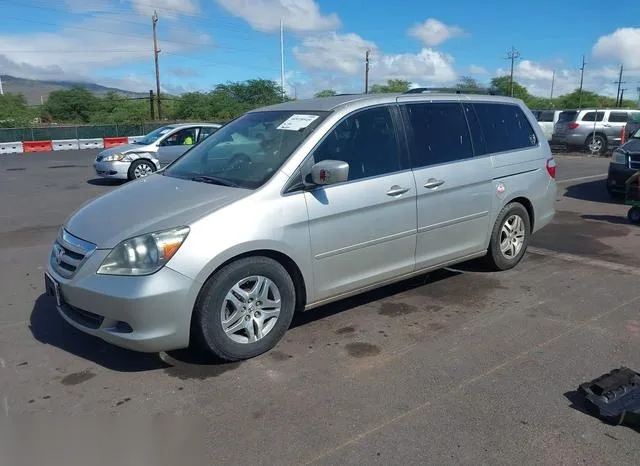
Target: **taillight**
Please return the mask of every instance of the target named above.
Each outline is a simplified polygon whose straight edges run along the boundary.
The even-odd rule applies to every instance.
[[[556,163],[554,158],[548,158],[546,162],[546,168],[549,175],[551,177],[555,179],[556,175]]]
[[[579,124],[575,122],[571,122],[568,124],[568,128],[573,130],[578,128],[579,126]]]

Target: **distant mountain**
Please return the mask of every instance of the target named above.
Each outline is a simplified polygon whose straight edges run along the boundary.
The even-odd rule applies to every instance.
[[[113,88],[103,86],[93,83],[83,82],[36,80],[20,78],[6,75],[1,75],[3,89],[5,93],[20,93],[24,95],[29,105],[36,105],[41,103],[41,98],[46,101],[50,92],[58,90],[67,90],[75,86],[82,86],[86,88],[95,95],[102,96],[110,92],[115,92],[125,97],[143,97],[149,95],[145,93],[139,93]]]

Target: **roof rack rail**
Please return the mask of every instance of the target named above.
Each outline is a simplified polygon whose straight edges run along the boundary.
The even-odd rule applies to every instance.
[[[503,95],[499,89],[495,88],[454,88],[420,87],[410,89],[402,94],[419,94],[431,92],[438,93],[470,94],[498,95]]]

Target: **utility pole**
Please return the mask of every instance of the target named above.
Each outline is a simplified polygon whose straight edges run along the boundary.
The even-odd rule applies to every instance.
[[[511,61],[510,76],[510,96],[513,97],[514,93],[514,82],[513,78],[514,72],[514,61],[520,57],[520,53],[512,46],[511,50],[507,55],[506,59],[507,59]]]
[[[622,81],[623,69],[623,65],[621,64],[620,68],[619,77],[618,81],[613,82],[617,84],[618,84],[617,90],[616,101],[616,107],[619,107],[618,103],[620,99],[620,94],[621,84],[625,83],[626,82]]]
[[[157,45],[157,36],[156,27],[158,20],[158,16],[155,10],[152,19],[153,32],[154,52],[155,69],[156,79],[156,91],[157,99],[158,119],[161,120],[162,118],[161,104],[160,83],[159,67],[158,60],[158,56],[160,52]]]
[[[368,94],[369,80],[370,58],[370,50],[367,50],[365,54],[365,94]]]
[[[284,84],[285,79],[284,62],[284,34],[283,21],[280,17],[280,40],[281,62],[281,84],[282,100],[284,103],[286,95]]]
[[[581,109],[582,98],[583,86],[583,82],[585,65],[587,64],[585,61],[585,57],[583,54],[582,59],[582,64],[580,69],[581,73],[580,83],[579,90],[579,104],[578,109]]]
[[[555,81],[555,70],[553,70],[552,78],[551,89],[550,96],[550,100],[554,99],[553,98],[554,87]]]
[[[621,108],[623,105],[624,91],[627,89],[623,88],[622,87],[620,94],[619,103],[618,108]]]
[[[150,114],[151,121],[153,121],[155,120],[154,109],[154,95],[153,90],[150,90],[149,93]]]

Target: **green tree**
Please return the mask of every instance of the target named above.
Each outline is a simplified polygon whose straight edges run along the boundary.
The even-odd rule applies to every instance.
[[[337,94],[335,90],[331,89],[326,89],[318,92],[313,96],[317,98],[334,96]]]
[[[45,110],[52,120],[62,122],[77,122],[86,123],[91,120],[91,115],[100,110],[100,100],[93,94],[85,88],[80,86],[76,86],[68,90],[60,90],[51,92],[45,105]]]
[[[36,117],[36,112],[28,107],[24,95],[20,94],[5,93],[4,95],[0,95],[0,127],[16,127],[28,125]]]
[[[480,87],[478,83],[475,79],[468,76],[462,76],[459,83],[456,84],[456,88],[461,89],[479,89],[479,86]]]
[[[492,87],[496,88],[504,95],[509,96],[511,95],[510,88],[510,76],[500,76],[492,79],[491,82]],[[514,79],[513,86],[513,97],[521,99],[526,102],[532,97],[526,88],[518,83]]]
[[[409,90],[410,82],[406,80],[400,79],[389,79],[385,85],[376,84],[372,85],[370,89],[370,93],[400,93],[405,92]]]

